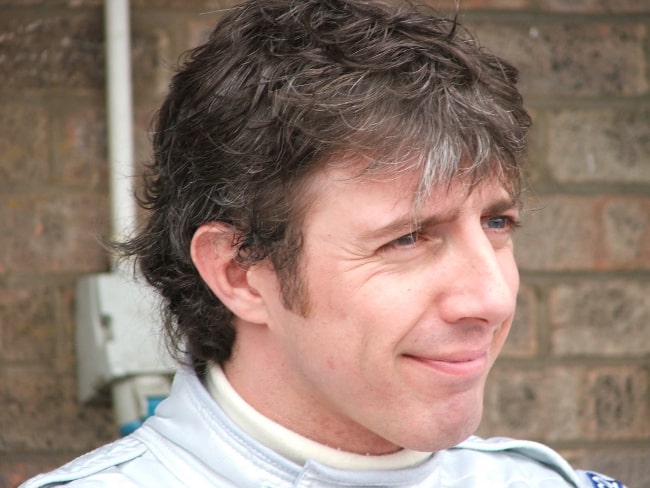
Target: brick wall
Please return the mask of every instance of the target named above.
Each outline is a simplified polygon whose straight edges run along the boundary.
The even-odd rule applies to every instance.
[[[462,20],[479,34],[481,41],[522,68],[522,87],[535,122],[531,143],[530,191],[526,225],[518,235],[518,255],[523,277],[517,324],[489,383],[482,433],[539,439],[561,450],[576,466],[604,470],[635,487],[650,486],[650,270],[650,3],[645,0],[461,0]],[[0,0],[0,413],[0,488],[16,486],[23,478],[52,467],[116,436],[109,406],[104,402],[81,406],[76,401],[73,306],[75,281],[84,274],[107,270],[108,262],[95,237],[108,232],[107,174],[104,130],[102,13],[101,0]],[[177,54],[199,41],[217,14],[198,15],[228,5],[217,0],[132,0],[137,157],[147,158],[146,124],[163,92]],[[451,0],[430,0],[430,4],[450,10]]]
[[[650,139],[649,54],[650,2],[636,1],[499,1],[474,2],[486,6],[484,10],[469,10],[464,17],[486,44],[521,68],[521,86],[535,122],[531,140],[530,192],[524,227],[517,237],[517,253],[523,281],[517,322],[505,351],[488,384],[482,433],[539,439],[559,449],[577,467],[591,467],[619,477],[634,487],[650,486],[650,252]]]

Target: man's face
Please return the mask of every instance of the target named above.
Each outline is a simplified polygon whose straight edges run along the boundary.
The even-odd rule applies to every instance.
[[[346,451],[379,454],[401,447],[429,451],[450,447],[471,435],[480,422],[486,376],[503,345],[512,322],[519,281],[510,232],[519,215],[517,205],[496,181],[486,181],[469,193],[461,181],[435,191],[415,213],[418,224],[414,227],[413,192],[418,181],[409,173],[390,180],[370,180],[353,177],[350,170],[330,169],[318,175],[312,188],[317,188],[315,201],[306,214],[300,272],[307,288],[308,312],[305,317],[284,308],[275,272],[268,268],[259,268],[251,284],[265,299],[268,316],[266,335],[258,346],[272,377],[257,402],[251,390],[245,397],[264,414],[307,437]],[[247,341],[245,331],[237,341]]]

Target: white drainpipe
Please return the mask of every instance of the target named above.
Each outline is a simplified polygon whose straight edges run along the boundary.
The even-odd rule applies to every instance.
[[[136,220],[136,206],[133,197],[134,188],[132,175],[134,166],[132,89],[129,0],[104,0],[104,19],[106,50],[107,127],[108,131],[108,157],[110,172],[111,227],[113,238],[119,240],[131,234],[134,229]]]
[[[80,401],[87,401],[106,385],[111,387],[116,421],[121,434],[127,434],[140,424],[169,392],[169,373],[173,370],[172,362],[162,351],[158,339],[160,335],[156,309],[158,300],[150,288],[134,280],[130,263],[119,265],[113,259],[111,272],[84,277],[77,283],[76,306],[76,342]],[[132,235],[136,225],[136,203],[134,197],[134,165],[129,4],[128,0],[105,0],[106,72],[108,147],[110,174],[111,226],[112,238],[119,241]]]

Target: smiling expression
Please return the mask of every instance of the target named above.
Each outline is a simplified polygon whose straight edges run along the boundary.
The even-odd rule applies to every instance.
[[[504,343],[513,318],[519,281],[510,234],[518,220],[518,204],[498,182],[486,179],[470,192],[460,179],[435,191],[414,211],[413,194],[418,179],[408,172],[390,180],[351,178],[349,169],[327,169],[314,177],[315,198],[305,217],[300,273],[307,290],[308,312],[304,317],[285,308],[276,275],[270,266],[253,266],[248,272],[249,284],[264,300],[265,323],[254,324],[235,318],[238,335],[232,359],[224,368],[232,384],[251,405],[268,417],[305,436],[334,447],[353,452],[383,454],[404,447],[428,452],[453,446],[473,433],[481,418],[485,379]]]

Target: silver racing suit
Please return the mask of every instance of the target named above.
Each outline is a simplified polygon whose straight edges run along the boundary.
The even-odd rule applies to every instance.
[[[533,442],[502,438],[482,439],[474,436],[453,448],[438,452],[422,463],[410,468],[384,471],[348,471],[333,469],[313,461],[299,465],[277,454],[246,434],[225,415],[192,371],[184,368],[176,375],[170,396],[160,404],[154,415],[132,434],[80,457],[52,472],[39,475],[23,484],[21,488],[53,487],[65,485],[71,488],[138,487],[163,488],[167,487],[312,488],[356,487],[515,488],[533,487],[542,488],[624,488],[624,484],[597,473],[572,469],[560,455],[546,446]]]

